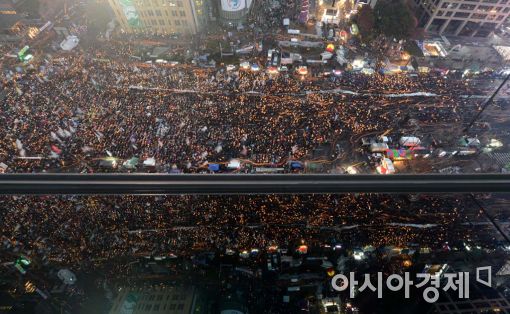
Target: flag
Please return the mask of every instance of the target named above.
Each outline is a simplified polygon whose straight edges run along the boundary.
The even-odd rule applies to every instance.
[[[58,136],[62,138],[65,138],[66,136],[66,135],[62,129],[62,128],[59,127],[57,131]]]
[[[60,141],[60,138],[54,133],[56,132],[50,132],[50,135],[52,139],[56,141]]]
[[[97,131],[95,131],[95,134],[98,140],[102,140],[100,139],[104,137],[104,136],[101,132]]]
[[[51,150],[57,154],[61,154],[62,152],[63,151],[56,146],[55,145],[51,145]]]
[[[16,143],[16,147],[18,150],[22,150],[23,149],[23,145],[19,139],[16,139],[15,145]]]

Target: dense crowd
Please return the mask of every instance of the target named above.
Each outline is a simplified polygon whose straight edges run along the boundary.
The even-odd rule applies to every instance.
[[[225,65],[209,68],[189,64],[143,63],[132,56],[141,54],[140,45],[166,42],[166,38],[155,35],[148,40],[145,35],[117,34],[113,40],[63,53],[34,53],[35,59],[23,66],[7,58],[0,59],[0,172],[17,173],[44,172],[98,172],[106,170],[101,162],[114,160],[120,164],[135,157],[141,161],[154,158],[156,167],[150,171],[195,173],[207,169],[207,163],[225,164],[237,158],[244,165],[283,165],[290,160],[309,160],[317,148],[334,147],[338,141],[405,128],[407,120],[414,119],[420,125],[451,124],[461,125],[466,116],[471,117],[479,104],[463,96],[488,93],[474,81],[448,78],[439,73],[383,75],[344,71],[341,76],[324,75],[327,69],[310,65],[307,77],[292,72],[270,75],[266,72],[238,69],[227,71]],[[303,243],[314,249],[338,242],[348,249],[370,246],[429,247],[434,251],[466,241],[488,248],[496,247],[493,230],[486,232],[487,224],[470,224],[485,220],[467,199],[452,196],[345,194],[340,195],[194,196],[0,196],[0,255],[6,262],[23,254],[34,261],[32,268],[52,264],[71,268],[74,272],[93,270],[96,263],[111,264],[109,272],[130,268],[130,263],[113,262],[143,256],[177,256],[186,258],[204,251],[237,253],[252,249],[265,251],[272,245],[293,250]],[[260,42],[259,31],[270,38],[284,17],[299,18],[300,1],[275,2],[267,0],[252,13],[246,26],[254,30],[253,42]],[[189,60],[191,56],[181,43],[188,41],[187,37],[176,38],[167,54]],[[12,51],[12,46],[0,47],[0,56]],[[74,34],[85,32],[87,28],[73,27],[70,31]],[[250,59],[250,63],[263,64],[264,57]],[[337,151],[332,148],[328,159],[335,160]],[[200,46],[200,36],[190,39]]]
[[[98,171],[98,159],[109,157],[125,160],[135,157],[143,159],[154,157],[161,172],[172,167],[194,173],[208,162],[226,162],[233,157],[259,164],[283,163],[288,159],[307,159],[315,149],[334,142],[341,137],[390,129],[411,116],[423,123],[461,122],[469,108],[466,99],[458,96],[480,92],[477,87],[460,80],[449,80],[433,74],[422,75],[414,78],[403,75],[389,76],[346,73],[340,77],[300,79],[292,74],[273,77],[262,72],[238,71],[226,71],[222,69],[206,69],[185,65],[152,65],[122,60],[130,52],[120,53],[118,62],[108,58],[102,49],[94,50],[45,59],[28,67],[21,72],[6,70],[2,83],[2,111],[0,136],[4,139],[0,144],[0,162],[7,166],[6,172]],[[385,94],[432,92],[439,96],[406,97],[392,98]],[[341,90],[355,90],[359,95],[353,95]]]
[[[463,223],[483,218],[472,215],[466,200],[452,197],[422,197],[412,200],[405,196],[361,195],[259,196],[179,196],[145,197],[139,196],[105,197],[92,196],[44,197],[23,196],[17,197],[5,197],[0,200],[1,244],[4,250],[26,254],[37,259],[59,261],[65,264],[77,265],[99,259],[117,258],[126,256],[167,255],[189,256],[195,252],[204,250],[221,251],[228,249],[239,251],[255,248],[264,250],[271,245],[292,248],[301,243],[317,247],[333,242],[347,244],[351,247],[372,245],[376,247],[390,245],[404,246],[415,243],[439,250],[447,241],[452,245],[462,240],[474,241],[489,246],[494,245],[492,236],[488,234],[486,239],[471,226]],[[392,216],[391,222],[386,218]]]

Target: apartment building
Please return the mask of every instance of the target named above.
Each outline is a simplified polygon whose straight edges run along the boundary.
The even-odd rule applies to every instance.
[[[147,32],[161,34],[172,34],[176,33],[183,34],[195,34],[206,24],[206,0],[107,0],[113,10],[117,20],[123,30],[127,32]]]
[[[426,32],[440,34],[459,36],[487,37],[506,20],[510,13],[510,0],[413,0],[417,8],[417,18],[419,22],[419,27],[423,27]]]

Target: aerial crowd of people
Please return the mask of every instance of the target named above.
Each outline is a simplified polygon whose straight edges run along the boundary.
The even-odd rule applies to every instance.
[[[364,194],[358,195],[340,195],[224,196],[121,196],[111,197],[89,196],[25,196],[3,197],[0,201],[1,235],[0,242],[4,250],[29,256],[42,262],[51,260],[75,267],[84,267],[96,260],[106,260],[134,256],[189,256],[202,251],[224,252],[229,249],[235,252],[254,249],[265,250],[270,246],[284,247],[292,250],[303,244],[317,248],[336,243],[347,245],[352,248],[370,245],[377,247],[392,245],[404,247],[416,243],[433,250],[442,248],[444,244],[457,245],[463,241],[482,243],[487,246],[496,245],[490,235],[483,239],[483,232],[476,232],[465,222],[476,221],[476,217],[468,214],[472,205],[465,198],[420,196],[417,200],[402,196]],[[393,217],[390,224],[386,219],[387,214]]]
[[[247,163],[271,165],[284,163],[288,160],[307,160],[315,148],[333,143],[343,137],[388,129],[411,117],[425,123],[461,122],[465,114],[470,112],[469,99],[461,96],[481,93],[480,87],[468,81],[449,79],[437,74],[421,74],[416,77],[401,75],[368,75],[346,72],[337,77],[300,77],[291,73],[272,76],[262,71],[237,70],[228,72],[223,68],[205,69],[190,65],[148,64],[126,59],[130,50],[122,46],[115,57],[110,59],[100,47],[41,59],[24,69],[5,70],[1,83],[2,97],[1,135],[4,140],[0,144],[0,161],[4,172],[98,172],[99,160],[112,157],[120,162],[135,157],[142,159],[154,158],[161,173],[175,167],[182,172],[197,172],[209,163],[224,163],[236,157]],[[394,95],[406,93],[429,93],[400,97]]]

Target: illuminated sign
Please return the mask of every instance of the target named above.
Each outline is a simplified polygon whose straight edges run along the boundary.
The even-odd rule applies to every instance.
[[[22,48],[18,53],[18,57],[20,61],[23,61],[26,53],[29,49],[29,46],[26,46]]]

